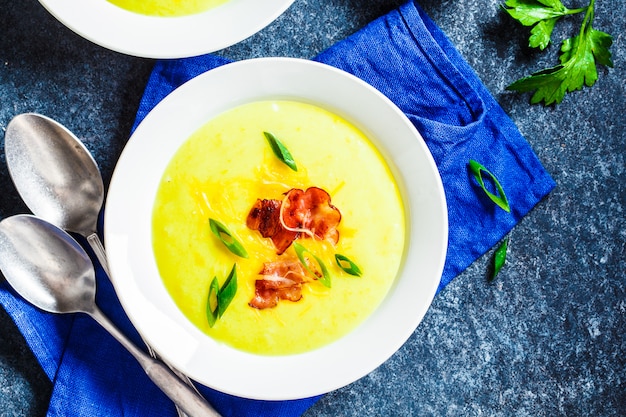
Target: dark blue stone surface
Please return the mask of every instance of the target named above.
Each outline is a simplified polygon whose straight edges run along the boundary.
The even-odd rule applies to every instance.
[[[594,27],[614,35],[613,55],[615,69],[600,67],[598,84],[567,96],[563,103],[554,107],[530,106],[528,96],[505,91],[505,87],[516,79],[557,63],[557,44],[540,53],[527,48],[527,31],[517,26],[499,10],[500,0],[423,0],[419,3],[446,33],[522,131],[558,185],[512,232],[508,262],[495,283],[486,282],[492,251],[481,258],[436,297],[426,317],[408,341],[389,361],[363,379],[329,394],[308,411],[305,416],[626,416],[626,176],[624,157],[626,150],[626,37],[626,0],[597,1]],[[36,0],[0,1],[0,131],[18,113],[33,111],[48,115],[72,129],[93,153],[107,182],[127,138],[153,61],[111,52],[80,38],[55,20]],[[359,29],[371,20],[402,4],[404,0],[296,0],[287,12],[262,32],[217,54],[236,59],[266,56],[287,56],[309,58]],[[0,309],[0,417],[45,415],[51,386],[7,314]],[[0,157],[0,218],[27,211],[10,183],[3,153]],[[574,18],[558,24],[554,37],[559,40],[577,33],[580,19]],[[587,5],[585,0],[564,1],[571,8]],[[354,354],[368,355],[366,346]]]

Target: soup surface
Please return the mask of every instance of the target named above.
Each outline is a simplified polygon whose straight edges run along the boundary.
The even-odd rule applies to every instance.
[[[130,11],[142,14],[156,16],[178,16],[189,15],[199,13],[227,2],[229,0],[107,0],[111,3]]]
[[[193,134],[180,148],[167,166],[158,189],[152,218],[153,244],[157,265],[165,286],[179,308],[197,327],[215,339],[241,350],[268,355],[300,353],[331,343],[355,328],[379,305],[394,281],[400,266],[405,243],[405,218],[399,190],[388,167],[379,153],[363,133],[342,118],[317,106],[293,101],[260,101],[239,106],[215,117]],[[247,226],[246,219],[257,199],[283,200],[285,193],[294,188],[305,190],[310,187],[318,187],[330,193],[331,203],[341,212],[338,243],[303,236],[295,240],[325,264],[331,277],[330,288],[316,280],[303,286],[300,301],[281,300],[274,308],[258,309],[248,305],[255,295],[255,283],[266,261],[297,260],[293,244],[279,256],[273,242]],[[221,284],[236,264],[238,290],[230,305],[213,327],[209,326],[206,314],[207,301],[211,280],[216,276]],[[209,219],[220,221],[246,249],[250,257],[245,259],[232,254],[210,230]],[[276,158],[264,135],[265,131],[273,133],[291,153],[297,165],[296,172]],[[362,277],[349,275],[335,263],[335,254],[345,255],[361,268]]]

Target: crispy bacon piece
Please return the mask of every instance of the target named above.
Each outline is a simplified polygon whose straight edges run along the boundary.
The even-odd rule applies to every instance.
[[[297,260],[285,260],[265,263],[260,273],[263,278],[255,281],[255,297],[248,303],[252,308],[263,309],[275,307],[281,299],[296,302],[302,298],[302,284],[306,281],[305,271],[301,263]]]
[[[271,239],[279,255],[285,251],[298,236],[298,232],[288,230],[283,227],[280,220],[280,211],[281,201],[275,200],[257,199],[248,215],[246,223],[248,228],[259,231],[263,237]]]
[[[247,226],[251,229],[259,231],[263,237],[271,238],[280,256],[301,234],[311,237],[328,240],[334,244],[338,243],[339,235],[337,227],[341,219],[341,212],[330,203],[330,195],[323,189],[316,187],[310,187],[305,191],[293,188],[287,192],[283,201],[258,199],[253,206],[247,217]]]
[[[297,189],[291,189],[286,195],[281,208],[282,221],[287,228],[300,231],[306,235],[312,237],[329,240],[334,244],[338,243],[339,235],[337,227],[341,219],[341,214],[339,210],[331,204],[331,196],[324,190],[317,187],[311,187],[304,191]]]

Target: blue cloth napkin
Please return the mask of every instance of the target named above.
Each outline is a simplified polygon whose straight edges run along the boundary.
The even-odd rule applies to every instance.
[[[338,67],[368,82],[390,98],[409,118],[421,133],[434,157],[442,177],[449,211],[449,250],[439,290],[496,243],[556,185],[543,168],[529,145],[468,65],[441,31],[412,0],[405,5],[374,21],[358,32],[320,54],[314,60]],[[14,295],[3,281],[0,286],[0,302],[12,317],[54,385],[48,416],[53,417],[123,416],[128,417],[175,416],[174,406],[147,378],[129,354],[89,318],[83,315],[63,316],[41,312]],[[230,62],[213,54],[186,59],[157,61],[137,114],[136,126],[155,105],[175,88],[197,75]],[[201,387],[201,391],[224,416],[261,416],[284,417],[299,416],[320,397],[284,402],[268,402],[238,398]],[[475,159],[494,173],[505,189],[512,208],[512,213],[503,212],[487,199],[468,171],[468,159]],[[125,333],[140,344],[140,339],[121,309],[111,285],[99,269],[97,301],[102,308]]]

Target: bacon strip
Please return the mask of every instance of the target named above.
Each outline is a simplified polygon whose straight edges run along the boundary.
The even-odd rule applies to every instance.
[[[280,211],[281,201],[275,200],[257,199],[248,215],[246,223],[248,227],[253,230],[258,230],[264,238],[270,238],[274,244],[278,255],[282,254],[298,236],[298,232],[294,232],[286,229],[281,225],[280,218]]]
[[[298,260],[289,260],[287,261],[279,261],[264,263],[263,268],[259,274],[264,278],[255,281],[255,297],[248,303],[252,308],[263,309],[275,307],[281,299],[296,302],[302,298],[302,284],[306,281],[305,270]]]
[[[302,234],[310,237],[329,240],[333,244],[338,243],[339,235],[337,227],[341,219],[341,212],[330,203],[331,199],[329,194],[323,189],[316,187],[310,187],[305,191],[294,188],[287,192],[283,201],[258,199],[253,206],[247,217],[247,225],[250,229],[259,231],[263,237],[272,239],[279,255],[283,253],[291,244],[295,240]]]
[[[317,187],[311,187],[304,191],[297,189],[291,189],[286,195],[281,208],[281,218],[285,226],[289,229],[294,229],[301,230],[309,236],[328,240],[335,244],[338,242],[339,234],[337,227],[341,219],[341,214],[339,210],[331,204],[331,196],[324,190]]]

